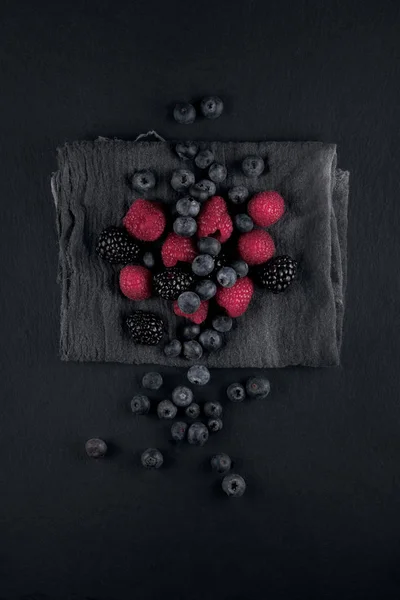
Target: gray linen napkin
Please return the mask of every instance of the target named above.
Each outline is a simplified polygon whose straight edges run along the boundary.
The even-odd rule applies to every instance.
[[[270,231],[277,245],[277,254],[286,253],[300,261],[301,275],[286,294],[275,295],[258,290],[247,312],[239,319],[224,348],[200,361],[211,367],[282,367],[290,365],[329,366],[339,365],[346,279],[346,246],[349,173],[336,168],[336,145],[312,142],[214,142],[207,144],[214,152],[216,160],[228,166],[227,188],[244,183],[253,191],[273,189],[279,191],[286,201],[286,214]],[[138,169],[149,168],[158,173],[159,181],[151,197],[171,204],[178,198],[169,185],[171,171],[183,166],[170,143],[149,141],[130,142],[100,138],[94,142],[69,143],[58,149],[58,170],[52,176],[52,190],[56,205],[59,240],[59,279],[61,286],[61,356],[63,360],[161,364],[173,366],[187,366],[187,360],[165,358],[161,347],[135,346],[122,328],[123,317],[138,308],[158,312],[167,324],[170,337],[174,336],[178,320],[172,312],[171,303],[156,298],[136,303],[123,297],[118,291],[118,269],[107,264],[97,257],[94,250],[97,236],[106,226],[119,224],[135,196],[127,182],[127,176]],[[268,170],[254,183],[244,178],[237,166],[250,153],[267,158]]]

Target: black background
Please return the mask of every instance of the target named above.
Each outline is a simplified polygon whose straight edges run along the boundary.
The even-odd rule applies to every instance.
[[[176,599],[247,600],[262,598],[312,599],[397,598],[400,594],[400,561],[399,242],[399,2],[265,1],[217,2],[166,1],[98,2],[2,2],[0,104],[1,127],[0,188],[1,257],[0,598]],[[335,369],[283,369],[268,372],[273,388],[269,401],[227,407],[224,431],[203,448],[172,449],[168,441],[167,426],[154,419],[132,419],[126,406],[146,368],[107,364],[66,364],[58,359],[59,290],[56,282],[57,244],[49,177],[55,166],[55,147],[67,140],[92,139],[101,135],[130,139],[152,127],[167,138],[318,140],[338,143],[339,166],[352,171],[349,219],[349,275],[342,368]],[[198,122],[187,130],[170,120],[170,105],[177,100],[195,100],[207,93],[219,93],[226,101],[226,114],[216,122]],[[222,450],[231,454],[248,483],[248,492],[241,500],[231,501],[220,494],[217,479],[206,466],[210,454]],[[167,467],[158,473],[143,472],[138,465],[138,452],[149,445],[157,445],[167,454]],[[102,436],[114,446],[110,459],[95,462],[85,458],[84,441],[91,436]],[[227,383],[255,372],[214,372],[207,394],[219,397]],[[165,370],[168,387],[181,380],[182,373]]]

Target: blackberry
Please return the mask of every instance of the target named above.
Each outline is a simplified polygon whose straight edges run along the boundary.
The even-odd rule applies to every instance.
[[[230,264],[230,260],[226,253],[222,250],[214,259],[214,273],[220,270],[222,267],[227,266]]]
[[[155,294],[167,300],[174,300],[178,298],[180,294],[188,290],[193,283],[194,279],[192,275],[179,267],[172,267],[155,275],[153,279],[153,287]]]
[[[136,344],[147,345],[157,345],[162,339],[164,331],[164,321],[159,317],[153,313],[137,310],[126,318],[126,325],[133,340]]]
[[[279,293],[284,291],[292,282],[295,278],[297,273],[298,263],[288,255],[282,255],[271,259],[266,263],[260,266],[256,271],[255,277],[257,282],[261,287],[265,288],[274,293]]]
[[[118,264],[126,264],[138,261],[140,254],[140,248],[130,235],[124,230],[115,226],[111,226],[103,230],[98,239],[96,247],[97,254],[103,259],[111,263]]]

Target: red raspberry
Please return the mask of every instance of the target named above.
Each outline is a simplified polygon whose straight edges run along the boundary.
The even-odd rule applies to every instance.
[[[123,225],[132,236],[140,240],[149,242],[157,240],[162,234],[165,228],[166,222],[164,211],[161,204],[143,199],[136,199],[123,219]]]
[[[231,218],[229,214],[227,206],[224,199],[218,196],[214,196],[204,203],[198,219],[198,233],[199,237],[207,237],[213,235],[216,239],[222,243],[226,242],[232,234],[233,226]]]
[[[225,309],[228,315],[233,318],[241,316],[247,309],[253,294],[254,288],[252,280],[247,277],[245,277],[238,280],[231,288],[218,287],[216,295],[216,302]]]
[[[132,300],[143,300],[151,297],[152,275],[149,270],[142,266],[137,266],[127,265],[120,270],[119,283],[121,291],[125,296]]]
[[[192,238],[181,237],[174,233],[170,233],[167,237],[162,246],[161,253],[163,262],[166,267],[172,267],[176,265],[178,261],[187,262],[192,262],[197,254]]]
[[[184,317],[189,320],[197,324],[201,324],[207,318],[208,310],[208,301],[202,301],[198,310],[194,313],[190,314],[186,314],[182,312],[175,300],[173,307],[174,313],[178,316]]]
[[[248,212],[255,224],[261,227],[269,227],[278,221],[283,215],[285,208],[284,200],[278,192],[274,191],[265,191],[256,194],[248,203]]]
[[[268,232],[260,229],[257,229],[241,235],[238,242],[238,248],[241,258],[250,265],[255,265],[263,263],[270,259],[274,255],[275,249],[274,242]]]

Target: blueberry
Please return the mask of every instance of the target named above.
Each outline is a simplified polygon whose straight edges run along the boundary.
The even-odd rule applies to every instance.
[[[270,391],[270,383],[268,379],[261,377],[254,377],[248,379],[246,383],[246,390],[248,395],[252,398],[266,398]]]
[[[170,400],[166,399],[167,400],[163,400],[158,404],[157,409],[157,414],[160,419],[174,419],[177,413],[177,409],[176,407]]]
[[[173,440],[177,441],[181,441],[184,440],[188,426],[185,422],[179,421],[176,422],[171,425],[171,433]]]
[[[261,157],[257,156],[248,156],[243,160],[242,165],[242,170],[245,176],[254,178],[260,176],[264,170],[264,161]]]
[[[216,256],[220,253],[221,249],[221,243],[216,239],[212,237],[203,237],[198,240],[197,245],[199,251],[204,254],[208,254],[212,256]]]
[[[174,339],[164,346],[164,355],[171,358],[178,357],[181,353],[182,349],[182,345],[180,341],[178,339]]]
[[[198,295],[202,301],[210,300],[211,298],[215,296],[217,290],[217,286],[213,281],[208,279],[200,280],[196,285],[195,290]]]
[[[214,417],[216,418],[221,416],[223,409],[221,403],[217,401],[209,401],[204,404],[204,405],[203,409],[204,413],[207,417]]]
[[[196,217],[200,210],[200,204],[195,200],[188,196],[180,199],[176,204],[176,209],[178,213],[182,216],[187,217]]]
[[[216,276],[218,282],[221,286],[226,288],[230,288],[234,286],[237,280],[237,275],[235,270],[231,267],[225,266],[218,270]]]
[[[214,156],[213,152],[209,149],[204,149],[206,150],[200,150],[196,156],[194,161],[197,167],[201,169],[207,169],[214,161]]]
[[[233,383],[228,386],[227,391],[227,396],[231,401],[236,403],[241,402],[245,399],[246,395],[246,392],[244,386],[239,383]]]
[[[132,185],[134,189],[140,192],[145,192],[155,187],[156,181],[155,175],[152,171],[148,170],[142,170],[135,172],[132,178]]]
[[[199,341],[205,350],[209,351],[209,352],[218,350],[222,347],[223,339],[221,333],[213,329],[207,329],[201,333],[199,337]]]
[[[215,433],[219,432],[223,427],[223,423],[221,419],[219,418],[211,418],[207,420],[207,425],[210,432]]]
[[[234,218],[236,229],[241,232],[244,233],[250,232],[254,227],[254,223],[250,216],[246,214],[237,214]]]
[[[191,323],[184,326],[182,332],[182,338],[186,341],[194,340],[200,333],[200,326],[196,324],[192,323]]]
[[[227,175],[227,170],[225,166],[221,164],[217,163],[213,163],[210,167],[208,171],[208,173],[209,179],[215,183],[221,183],[226,179]]]
[[[161,387],[163,383],[163,379],[161,375],[157,372],[148,372],[143,376],[142,381],[142,386],[147,389],[156,390],[157,390]]]
[[[199,342],[195,340],[184,342],[183,347],[183,354],[186,359],[191,360],[197,360],[201,358],[203,354],[203,349]]]
[[[189,192],[192,197],[202,202],[203,202],[212,196],[216,193],[216,188],[215,183],[209,180],[204,179],[199,181],[191,186]]]
[[[231,201],[231,202],[235,204],[239,204],[244,203],[247,199],[249,195],[249,191],[248,190],[245,186],[241,185],[231,188],[228,192],[228,197]]]
[[[196,111],[193,105],[189,103],[179,103],[174,106],[173,116],[176,122],[180,124],[186,124],[184,125],[190,124],[194,122],[196,117]]]
[[[200,254],[193,260],[192,265],[192,269],[193,273],[201,277],[204,277],[210,274],[214,269],[214,260],[212,256],[207,254]]]
[[[230,470],[232,462],[230,456],[224,453],[219,453],[221,454],[214,455],[211,460],[211,466],[213,470],[220,474],[225,474]]]
[[[241,497],[244,493],[246,489],[246,484],[244,479],[240,475],[236,474],[227,474],[222,481],[222,488],[225,493],[230,497]]]
[[[173,390],[172,395],[172,400],[174,404],[178,407],[186,407],[192,403],[193,399],[193,393],[191,389],[185,386],[178,386]]]
[[[197,229],[197,224],[194,218],[190,217],[185,217],[181,216],[176,219],[173,224],[173,228],[175,233],[180,236],[185,237],[192,237],[196,233]]]
[[[135,395],[131,401],[131,409],[134,414],[139,415],[143,415],[148,413],[150,409],[150,402],[148,397],[144,395]]]
[[[231,265],[237,273],[237,276],[241,278],[247,276],[249,270],[249,266],[248,265],[245,261],[241,260],[236,260]]]
[[[205,385],[209,382],[210,378],[210,373],[207,367],[203,365],[194,365],[188,369],[187,375],[189,382],[196,385]]]
[[[216,119],[222,114],[224,106],[223,101],[217,96],[206,96],[201,101],[200,108],[203,116],[209,119]]]
[[[202,446],[207,442],[209,435],[208,429],[203,423],[199,422],[196,422],[192,424],[189,427],[187,436],[189,444]]]
[[[172,188],[176,191],[183,191],[193,185],[195,181],[195,177],[192,171],[185,169],[181,169],[173,172],[170,183]]]
[[[228,316],[218,316],[213,319],[212,324],[213,328],[217,331],[221,333],[225,333],[230,331],[232,329],[233,323],[232,318]]]
[[[96,438],[90,438],[85,444],[85,449],[88,456],[92,458],[101,458],[105,456],[107,452],[107,445],[102,439]]]
[[[161,452],[157,449],[153,448],[148,448],[143,452],[141,456],[141,460],[142,466],[148,469],[157,469],[161,467],[163,463],[163,456]]]
[[[189,291],[181,293],[177,300],[178,305],[182,312],[186,314],[192,314],[196,312],[200,306],[201,302],[199,297],[196,293]]]
[[[199,417],[200,413],[200,407],[197,403],[193,403],[188,406],[185,410],[185,414],[188,418],[195,419]]]
[[[175,145],[175,150],[180,159],[187,160],[185,159],[191,160],[195,157],[198,151],[198,145],[194,142],[186,141],[188,142],[180,142]]]
[[[145,252],[143,255],[143,262],[144,266],[150,269],[152,269],[155,265],[155,260],[154,256],[152,252]]]

